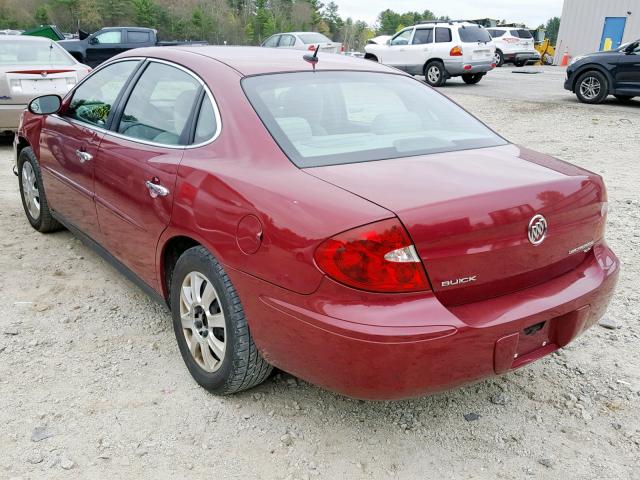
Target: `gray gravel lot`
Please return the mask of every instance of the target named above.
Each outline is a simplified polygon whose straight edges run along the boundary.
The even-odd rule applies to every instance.
[[[254,390],[233,397],[217,398],[198,387],[191,379],[178,353],[168,313],[67,232],[43,236],[29,228],[20,204],[17,181],[10,171],[11,149],[6,141],[0,150],[0,394],[0,478],[96,478],[333,478],[448,478],[637,479],[640,471],[640,303],[640,167],[640,102],[624,107],[613,102],[596,107],[581,105],[562,89],[562,71],[550,69],[539,75],[511,74],[512,68],[502,68],[475,86],[450,85],[441,90],[514,142],[558,156],[604,175],[608,184],[611,208],[607,238],[624,263],[617,294],[606,317],[615,329],[596,326],[568,348],[522,370],[458,390],[412,401],[375,403],[351,400],[322,390],[285,374],[278,374]]]

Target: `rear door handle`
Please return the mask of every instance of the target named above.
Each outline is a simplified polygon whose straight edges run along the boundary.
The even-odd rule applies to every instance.
[[[84,163],[92,160],[93,156],[89,153],[88,152],[77,149],[75,152],[80,161],[80,163]]]
[[[149,191],[151,197],[153,198],[162,197],[166,197],[171,192],[167,188],[161,185],[154,183],[151,181],[146,181],[145,184]]]

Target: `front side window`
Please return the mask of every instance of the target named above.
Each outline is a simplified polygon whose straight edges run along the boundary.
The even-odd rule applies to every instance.
[[[177,68],[160,63],[152,62],[148,66],[135,85],[125,106],[117,131],[122,134],[136,139],[169,145],[181,145],[186,144],[186,132],[200,88],[200,83],[191,75]]]
[[[433,43],[433,29],[416,29],[416,31],[413,39],[412,44],[416,45],[423,44],[428,44]]]
[[[122,35],[120,30],[116,30],[114,31],[110,31],[102,33],[97,35],[93,38],[93,42],[97,44],[117,44],[122,43]]]
[[[333,72],[327,71],[261,75],[246,78],[241,82],[246,95],[266,127],[287,156],[300,168],[392,159],[396,158],[502,145],[506,142],[473,117],[449,100],[414,79],[401,75],[366,72]]]
[[[55,41],[36,41],[29,39],[21,39],[17,40],[9,39],[3,39],[0,43],[0,66],[23,65],[36,66],[69,66],[76,63],[70,55],[65,51]]]
[[[127,34],[128,43],[150,43],[150,33],[141,31],[128,31]]]
[[[452,36],[450,28],[438,27],[436,28],[435,39],[436,43],[447,43],[452,41]]]
[[[397,35],[390,41],[390,45],[395,46],[404,45],[408,45],[411,38],[412,32],[413,34],[413,29],[409,29],[402,32]]]
[[[295,38],[291,35],[283,35],[280,41],[278,46],[281,47],[290,47],[294,45],[295,43]]]
[[[113,105],[124,85],[140,61],[136,60],[116,62],[97,71],[83,82],[74,92],[65,116],[82,122],[101,127],[105,127]]]
[[[278,41],[280,37],[279,35],[273,35],[264,42],[263,47],[273,48],[278,46]]]

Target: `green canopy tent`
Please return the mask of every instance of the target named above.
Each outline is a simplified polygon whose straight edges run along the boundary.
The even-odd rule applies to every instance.
[[[62,40],[65,38],[61,31],[54,25],[41,25],[41,26],[30,29],[23,32],[22,35],[39,36],[48,38],[55,41]]]

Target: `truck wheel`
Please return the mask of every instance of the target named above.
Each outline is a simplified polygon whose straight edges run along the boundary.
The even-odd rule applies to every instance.
[[[52,232],[63,228],[53,217],[49,208],[45,193],[44,186],[38,161],[31,147],[25,147],[20,153],[18,160],[18,165],[19,185],[23,207],[27,218],[32,227],[36,230],[42,233]]]
[[[171,275],[170,300],[175,335],[183,360],[194,379],[204,388],[216,394],[223,395],[239,392],[253,387],[263,382],[272,371],[272,367],[262,358],[252,338],[242,305],[234,287],[221,264],[204,247],[198,246],[189,249],[180,256]]]
[[[606,77],[601,72],[594,70],[583,73],[577,80],[575,90],[578,100],[583,103],[592,104],[598,104],[603,102],[608,95],[608,82]]]
[[[494,56],[494,61],[496,65],[496,67],[502,67],[504,64],[504,57],[503,53],[499,50],[496,50]]]
[[[442,62],[438,61],[431,61],[426,65],[425,70],[425,77],[426,83],[433,87],[440,87],[444,85],[446,81],[446,71]]]
[[[479,83],[483,77],[485,75],[483,74],[480,73],[476,74],[466,74],[462,75],[462,78],[465,83],[470,85]]]

